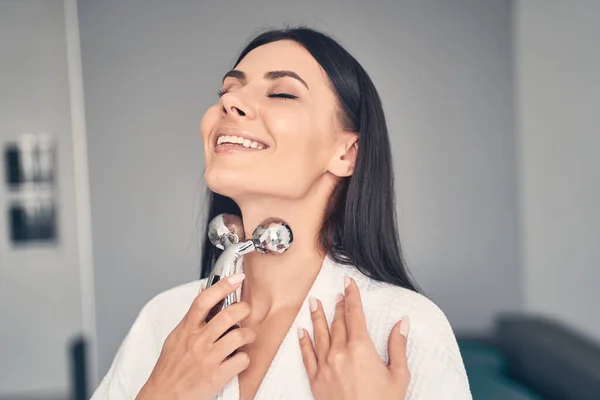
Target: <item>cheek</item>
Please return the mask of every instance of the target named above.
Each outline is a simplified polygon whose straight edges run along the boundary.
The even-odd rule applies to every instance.
[[[200,124],[201,138],[202,136],[203,143],[206,143],[207,138],[212,129],[215,127],[219,119],[219,105],[213,105],[207,109],[202,117]]]
[[[292,117],[283,114],[276,118],[271,118],[269,128],[275,137],[277,145],[273,162],[277,165],[272,174],[277,176],[279,181],[290,187],[286,190],[298,191],[303,192],[310,186],[326,171],[329,162],[330,148],[324,128],[313,115],[308,115],[304,113],[296,113]]]
[[[323,128],[316,116],[300,108],[296,109],[286,109],[278,112],[275,110],[269,113],[265,118],[265,123],[268,130],[272,133],[277,144],[277,149],[278,153],[290,153],[300,156],[304,153],[309,153],[315,156],[323,149],[325,143],[322,132]]]
[[[200,124],[200,132],[205,154],[205,157],[209,156],[207,150],[209,146],[207,146],[209,138],[208,137],[210,133],[216,125],[219,119],[219,110],[218,105],[214,105],[207,109],[202,118]]]

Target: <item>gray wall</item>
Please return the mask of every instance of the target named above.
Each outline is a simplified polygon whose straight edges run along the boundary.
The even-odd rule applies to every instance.
[[[457,331],[486,331],[495,313],[521,307],[514,144],[510,1],[399,1],[375,4],[362,1],[254,1],[247,4],[239,1],[201,2],[143,0],[129,2],[80,0],[80,22],[88,130],[100,374],[106,371],[118,346],[141,306],[157,292],[198,277],[199,251],[196,223],[200,196],[203,156],[197,125],[206,107],[215,101],[220,79],[255,28],[286,23],[305,23],[333,34],[360,60],[379,88],[388,118],[394,151],[403,239],[411,269],[424,290],[446,311]]]
[[[518,90],[520,168],[522,172],[523,262],[526,308],[562,320],[600,342],[600,305],[598,247],[600,240],[600,79],[598,75],[600,69],[600,3],[593,0],[580,0],[573,2],[527,0],[518,2],[515,17],[515,41]]]
[[[4,156],[0,153],[0,398],[13,398],[18,396],[48,398],[68,395],[70,381],[69,346],[71,339],[82,332],[82,316],[78,254],[79,239],[77,233],[71,118],[64,9],[62,0],[21,0],[17,1],[0,1],[0,152],[4,149],[4,143],[15,141],[21,133],[47,132],[53,135],[57,144],[57,183],[54,198],[57,202],[59,239],[56,244],[38,244],[31,246],[15,246],[10,242],[7,217],[9,204],[22,198],[23,193],[34,194],[32,189],[23,192],[9,191],[5,185]]]

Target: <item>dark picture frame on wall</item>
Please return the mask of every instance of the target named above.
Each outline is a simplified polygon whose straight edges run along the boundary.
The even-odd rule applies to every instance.
[[[19,136],[17,140],[8,143],[4,146],[5,182],[8,189],[9,199],[6,206],[8,237],[13,245],[19,245],[39,243],[55,243],[58,239],[58,224],[56,194],[56,145],[53,137],[48,134],[32,134],[26,133]]]

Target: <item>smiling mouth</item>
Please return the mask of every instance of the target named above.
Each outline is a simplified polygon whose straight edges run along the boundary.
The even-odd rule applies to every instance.
[[[263,150],[269,147],[266,144],[239,136],[233,135],[221,135],[217,137],[215,147],[215,151],[222,150],[231,150],[235,149],[244,150]]]

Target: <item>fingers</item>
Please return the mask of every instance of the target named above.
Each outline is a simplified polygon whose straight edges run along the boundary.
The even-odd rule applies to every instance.
[[[316,355],[319,362],[326,359],[327,353],[329,352],[330,342],[330,336],[329,329],[322,305],[320,301],[311,295],[309,298],[309,304],[313,326],[313,335]]]
[[[298,328],[298,334],[300,343],[300,347],[303,361],[309,379],[313,379],[315,377],[317,370],[317,359],[313,347],[311,340],[305,329],[301,328]]]
[[[244,274],[235,274],[221,280],[212,286],[203,290],[197,295],[184,318],[187,325],[193,329],[203,323],[211,309],[225,298],[236,290],[241,286],[245,276]]]
[[[216,342],[226,331],[247,317],[250,313],[250,306],[245,302],[240,301],[218,312],[213,319],[208,322],[204,328],[208,336],[208,340],[212,343]]]
[[[233,329],[216,342],[211,352],[218,360],[224,360],[236,350],[247,344],[253,343],[256,339],[257,335],[253,329],[247,327],[245,328],[239,328]]]
[[[219,366],[220,373],[214,375],[219,376],[220,382],[216,382],[221,387],[226,385],[232,379],[237,375],[246,369],[247,369],[250,364],[250,359],[247,353],[243,352],[238,352],[233,356],[225,361]]]
[[[344,282],[345,288],[345,315],[348,339],[351,340],[363,339],[368,336],[368,333],[361,299],[359,291],[355,281],[346,275]]]
[[[344,297],[340,292],[336,301],[336,307],[334,317],[331,326],[331,347],[345,347],[347,340],[347,333],[345,315],[345,301]]]
[[[407,344],[407,337],[410,326],[410,321],[408,316],[404,316],[392,329],[388,341],[388,350],[389,358],[388,367],[392,373],[404,373],[408,371],[406,350]]]

